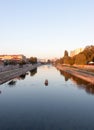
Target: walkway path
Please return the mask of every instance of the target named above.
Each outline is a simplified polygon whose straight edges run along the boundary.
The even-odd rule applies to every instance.
[[[56,66],[58,69],[66,72],[79,78],[91,83],[92,84],[94,84],[94,72],[90,72],[86,70],[81,69],[72,67],[70,66],[71,67],[67,66],[64,66],[59,64],[59,65]]]

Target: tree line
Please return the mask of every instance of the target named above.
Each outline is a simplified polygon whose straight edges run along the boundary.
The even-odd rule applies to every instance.
[[[10,60],[5,60],[3,61],[5,66],[8,65],[15,65],[19,64],[20,65],[24,65],[29,63],[30,64],[36,64],[37,62],[37,57],[29,57],[31,58],[27,58],[26,61],[22,60],[16,61],[18,60],[12,60],[14,59]]]
[[[93,63],[94,61],[94,46],[92,45],[89,46],[86,46],[84,50],[78,54],[72,57],[70,57],[67,50],[65,50],[64,55],[64,56],[56,61],[56,63],[67,64],[74,65],[72,64],[83,65],[87,64],[92,61]]]

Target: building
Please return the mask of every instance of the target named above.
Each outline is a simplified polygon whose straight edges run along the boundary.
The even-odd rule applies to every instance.
[[[21,55],[0,55],[0,60],[2,61],[9,60],[22,61],[26,61],[26,57],[25,56],[20,54]]]
[[[70,52],[70,57],[72,57],[78,54],[84,50],[84,48],[78,48]]]
[[[38,62],[45,63],[49,62],[48,61],[48,59],[38,59]]]

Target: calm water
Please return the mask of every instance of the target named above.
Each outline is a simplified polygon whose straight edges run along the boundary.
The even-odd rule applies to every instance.
[[[16,78],[14,84],[9,84],[9,82],[8,82],[4,84],[0,85],[0,130],[94,130],[94,86],[90,85],[90,84],[71,76],[66,73],[58,71],[56,68],[48,65],[46,65],[38,68],[38,69]],[[47,78],[49,82],[48,86],[44,86],[46,85],[44,83]]]

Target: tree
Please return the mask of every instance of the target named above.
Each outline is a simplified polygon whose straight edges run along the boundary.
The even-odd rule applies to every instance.
[[[62,59],[63,59],[63,63],[66,64],[68,64],[73,65],[74,63],[74,59],[69,56],[68,55],[68,51],[66,50],[65,49],[64,56]]]
[[[65,50],[64,55],[64,57],[68,56],[68,52],[69,51]]]
[[[63,59],[64,64],[70,64],[71,62],[71,58],[69,56],[65,56]]]
[[[33,64],[37,63],[37,58],[35,57],[30,57],[29,60],[29,62]]]
[[[86,64],[90,61],[93,61],[94,63],[94,46],[92,45],[90,46],[86,46],[84,50],[80,53],[72,57],[70,57],[68,56],[68,52],[66,49],[64,52],[64,57],[61,58],[56,61],[56,63],[65,64],[71,64],[69,65],[77,64],[81,65]]]
[[[76,55],[75,62],[75,64],[83,65],[87,63],[86,56],[82,53],[78,53],[80,54]]]
[[[64,62],[63,58],[60,58],[59,63],[61,64],[65,63]]]

